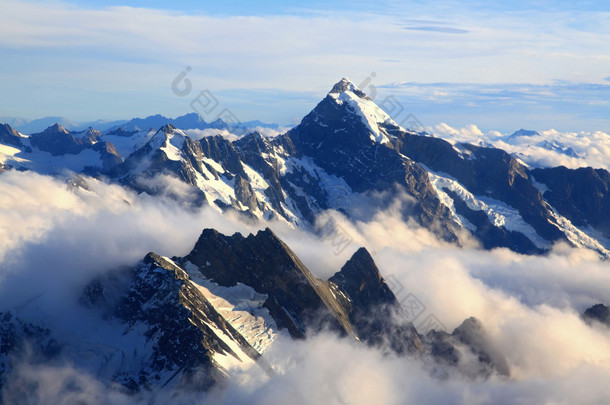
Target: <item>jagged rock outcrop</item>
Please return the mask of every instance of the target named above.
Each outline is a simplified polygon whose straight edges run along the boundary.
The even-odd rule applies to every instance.
[[[16,147],[23,147],[22,139],[21,135],[14,129],[10,125],[6,124],[0,124],[0,144],[10,145]]]
[[[189,262],[197,266],[205,276],[223,286],[233,286],[239,283],[243,283],[268,296],[265,306],[270,312],[280,328],[286,328],[293,337],[300,338],[304,337],[308,331],[312,332],[327,327],[348,334],[356,334],[344,310],[334,298],[328,285],[315,277],[290,249],[269,229],[244,237],[238,233],[231,236],[225,236],[212,229],[206,229],[202,233],[191,253],[182,260],[177,259],[178,263]]]
[[[66,169],[73,170],[77,169],[83,173],[94,176],[110,170],[124,161],[112,143],[101,140],[102,133],[92,128],[79,132],[70,132],[59,124],[54,125],[39,133],[33,134],[28,137],[22,136],[7,124],[0,126],[0,144],[10,145],[18,149],[12,153],[5,164],[7,168],[15,168],[19,170],[32,169],[47,173],[59,173]],[[47,155],[38,152],[46,152],[67,166],[62,168],[62,163],[58,163],[56,168],[48,159]]]
[[[396,147],[406,155],[436,172],[446,173],[456,179],[472,194],[491,198],[503,202],[516,209],[524,220],[533,227],[540,236],[548,241],[565,240],[565,236],[555,224],[554,220],[540,194],[534,185],[527,169],[513,156],[499,149],[482,147],[466,144],[460,144],[463,152],[458,151],[448,142],[439,138],[427,137],[401,131],[395,131],[391,133],[397,136]],[[497,235],[488,233],[484,229],[494,225],[488,219],[480,218],[485,222],[476,228],[475,234],[489,247],[505,246],[520,252],[535,253],[536,247],[531,243],[524,242],[522,236],[507,234],[506,230]],[[473,215],[460,199],[453,196],[453,200],[457,203],[458,213],[468,218]]]
[[[510,376],[510,370],[506,359],[501,352],[493,346],[481,322],[472,316],[466,320],[450,334],[443,331],[430,330],[425,337],[426,350],[437,363],[456,367],[463,374],[471,378],[488,377],[494,373],[503,376]]]
[[[372,346],[387,346],[396,353],[401,355],[410,353],[423,352],[423,346],[417,331],[411,323],[401,324],[396,320],[396,312],[400,310],[399,302],[381,275],[370,254],[365,248],[359,248],[342,268],[329,279],[331,286],[336,293],[334,295],[344,307],[358,335],[367,343]]]
[[[52,324],[24,322],[9,313],[0,314],[0,382],[11,375],[11,359],[23,354],[26,346],[42,364],[62,363],[58,359],[69,359],[76,369],[95,374],[105,384],[121,387],[123,392],[134,393],[162,388],[170,390],[206,391],[226,381],[227,371],[234,367],[260,366],[264,372],[273,375],[274,371],[261,354],[283,329],[294,338],[303,338],[322,330],[329,330],[399,355],[431,355],[440,364],[456,366],[463,374],[473,378],[486,377],[493,373],[508,374],[508,369],[501,355],[493,349],[480,323],[470,318],[451,334],[431,331],[423,340],[411,323],[396,320],[400,305],[365,248],[358,249],[339,271],[326,281],[315,277],[284,242],[268,228],[245,237],[238,233],[229,237],[211,229],[205,229],[190,253],[184,257],[166,258],[151,252],[135,266],[111,271],[98,277],[86,286],[79,303],[89,310],[88,326],[73,337],[62,336],[61,340],[55,340]]]
[[[106,317],[121,320],[127,334],[136,329],[146,337],[142,353],[132,360],[138,363],[137,368],[128,363],[114,371],[112,380],[121,384],[133,392],[169,384],[173,386],[204,391],[213,385],[224,381],[224,371],[217,358],[231,356],[240,362],[257,360],[260,355],[231,325],[213,306],[190,279],[187,273],[170,260],[150,252],[137,266],[120,274],[112,273],[89,284],[81,300],[88,307],[104,311]],[[122,356],[133,356],[130,352]]]
[[[399,127],[384,113],[361,91],[344,79],[335,85],[331,91],[297,126],[285,135],[294,144],[298,155],[308,156],[320,167],[330,174],[342,178],[352,190],[359,193],[392,191],[397,186],[415,198],[414,206],[405,211],[405,217],[413,217],[421,224],[428,227],[434,227],[437,234],[450,241],[457,241],[457,226],[453,223],[449,210],[441,203],[430,182],[426,172],[421,166],[395,149],[390,134],[392,130],[399,131]],[[341,101],[343,94],[354,94],[352,100]],[[366,120],[375,118],[384,122],[371,123]],[[373,114],[372,118],[367,115]]]
[[[202,274],[221,285],[232,286],[243,283],[268,296],[265,306],[281,328],[286,328],[293,337],[300,338],[323,327],[329,327],[342,333],[356,337],[370,345],[379,346],[386,345],[396,352],[402,354],[422,351],[422,344],[412,324],[398,325],[393,321],[394,312],[398,310],[398,302],[380,274],[370,254],[364,249],[359,249],[338,273],[326,281],[316,278],[286,245],[269,228],[244,238],[240,233],[229,237],[207,228],[200,237],[192,252],[183,259],[174,259],[186,268],[194,264]]]
[[[48,152],[54,156],[60,156],[66,154],[77,154],[94,144],[93,138],[90,138],[88,134],[83,137],[76,137],[59,124],[55,124],[41,133],[33,134],[29,137],[32,146],[37,148],[42,151]]]
[[[610,327],[610,308],[604,304],[598,303],[586,309],[583,314],[583,318],[587,321],[596,321],[601,323],[609,327]]]

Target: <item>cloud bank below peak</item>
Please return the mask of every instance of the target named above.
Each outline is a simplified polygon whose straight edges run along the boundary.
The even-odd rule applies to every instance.
[[[255,369],[235,372],[228,387],[205,396],[171,398],[185,403],[220,404],[247,403],[260,404],[282,404],[289,396],[294,404],[331,404],[476,403],[508,403],[519,397],[523,403],[596,403],[610,395],[606,382],[610,376],[610,329],[588,325],[578,316],[588,305],[610,301],[606,287],[610,282],[609,266],[590,251],[558,246],[547,256],[522,256],[504,249],[485,251],[473,247],[457,248],[435,240],[431,233],[398,220],[400,209],[390,209],[365,221],[350,222],[340,213],[329,211],[319,220],[332,220],[350,243],[339,253],[332,240],[276,224],[247,225],[208,209],[194,211],[167,200],[138,195],[122,188],[85,178],[89,190],[70,187],[66,182],[32,173],[7,172],[0,175],[0,187],[6,191],[0,199],[0,234],[7,243],[0,252],[0,302],[2,308],[35,297],[34,303],[53,315],[47,320],[75,317],[74,300],[86,280],[111,266],[134,263],[150,250],[170,256],[184,254],[190,249],[203,227],[213,227],[226,234],[238,231],[245,233],[270,225],[315,274],[326,277],[336,271],[359,246],[367,246],[384,277],[391,282],[400,302],[412,293],[425,305],[426,314],[434,314],[449,331],[471,315],[481,320],[494,346],[506,356],[512,374],[509,379],[470,380],[451,374],[442,382],[430,376],[430,366],[410,358],[397,358],[332,335],[321,334],[299,342],[280,338],[264,356],[279,372],[271,379]],[[7,392],[18,395],[20,387],[38,382],[30,398],[59,402],[67,395],[94,403],[150,403],[165,398],[167,393],[146,393],[130,398],[104,386],[93,374],[66,364],[40,365],[25,359],[8,381]]]
[[[553,129],[541,131],[534,131],[530,134],[525,135],[511,134],[503,134],[497,131],[490,131],[485,133],[477,126],[472,124],[459,128],[455,128],[445,123],[441,123],[433,128],[433,132],[439,136],[452,142],[462,142],[499,148],[516,155],[524,162],[532,167],[552,167],[563,166],[574,169],[584,167],[600,168],[610,170],[610,134],[601,131],[589,132],[561,132]]]

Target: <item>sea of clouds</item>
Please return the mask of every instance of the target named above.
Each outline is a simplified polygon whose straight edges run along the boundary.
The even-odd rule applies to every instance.
[[[503,249],[483,251],[473,241],[461,249],[437,240],[432,233],[399,218],[406,201],[399,199],[386,210],[354,222],[331,210],[320,217],[317,226],[325,230],[331,220],[334,231],[342,235],[340,250],[334,238],[322,237],[277,222],[253,224],[208,208],[194,209],[168,198],[139,195],[121,187],[85,177],[86,188],[72,186],[69,181],[27,172],[8,171],[0,175],[0,298],[0,311],[20,309],[23,317],[45,314],[47,322],[55,322],[66,330],[76,330],[83,312],[74,308],[84,285],[96,275],[121,265],[133,265],[149,251],[172,257],[189,253],[203,228],[215,228],[225,234],[254,232],[269,225],[296,253],[314,274],[324,279],[333,274],[362,245],[371,252],[382,274],[400,285],[399,301],[408,293],[415,295],[449,332],[473,315],[483,323],[492,345],[506,357],[511,376],[474,380],[450,371],[446,380],[432,377],[426,362],[411,358],[399,358],[350,340],[323,333],[298,342],[280,337],[264,355],[278,373],[269,378],[256,367],[246,370],[230,370],[231,384],[205,396],[156,392],[130,397],[108,387],[95,376],[94,370],[82,370],[67,360],[49,365],[29,361],[26,355],[5,382],[5,400],[26,398],[33,403],[144,403],[265,404],[374,404],[439,403],[460,404],[507,403],[542,404],[605,403],[610,397],[610,330],[602,325],[587,325],[580,316],[584,309],[598,302],[610,303],[610,263],[600,260],[594,252],[558,245],[547,256],[525,256]],[[22,310],[29,305],[37,307],[37,311]]]
[[[550,167],[563,166],[574,169],[588,166],[610,170],[610,134],[601,131],[589,132],[561,132],[553,129],[536,132],[535,134],[526,136],[513,136],[496,131],[482,132],[480,128],[473,124],[460,128],[455,128],[445,123],[434,126],[432,133],[453,142],[461,142],[479,145],[490,145],[516,155],[524,162],[532,167]]]

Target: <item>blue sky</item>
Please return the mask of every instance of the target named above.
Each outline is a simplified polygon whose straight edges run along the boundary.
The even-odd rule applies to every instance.
[[[610,132],[610,4],[606,2],[531,1],[501,2],[463,1],[339,1],[335,2],[187,1],[168,2],[154,1],[0,1],[0,116],[38,117],[63,116],[75,121],[128,118],[159,113],[172,117],[190,112],[192,100],[205,89],[217,99],[220,106],[204,119],[210,120],[226,107],[241,121],[257,119],[282,124],[296,124],[343,75],[376,91],[379,102],[391,95],[428,127],[443,122],[453,126],[476,124],[484,130],[512,131],[520,128],[601,131]],[[181,98],[172,92],[171,83],[188,65],[192,91]]]

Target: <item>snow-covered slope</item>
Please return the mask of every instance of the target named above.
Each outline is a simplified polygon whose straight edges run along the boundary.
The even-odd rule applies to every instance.
[[[273,342],[279,333],[279,329],[264,304],[269,295],[257,293],[252,287],[239,283],[235,286],[229,287],[220,286],[207,278],[199,271],[198,267],[187,261],[184,266],[196,287],[214,307],[248,342],[256,350],[262,354]]]
[[[128,136],[124,135],[119,135],[118,132],[104,134],[102,138],[103,140],[113,144],[122,157],[126,157],[143,146],[155,135],[156,131],[154,130],[145,130],[129,134]]]
[[[503,202],[484,196],[476,196],[471,193],[455,179],[448,175],[443,173],[436,173],[428,168],[428,173],[435,189],[440,196],[444,204],[449,207],[459,223],[466,228],[472,230],[476,230],[476,226],[472,224],[469,220],[460,215],[456,212],[454,200],[448,196],[446,191],[450,191],[456,194],[467,206],[471,210],[484,212],[487,216],[492,224],[497,227],[503,227],[510,231],[520,232],[533,242],[539,248],[548,250],[551,246],[550,242],[538,235],[535,229],[522,218],[519,211]]]

